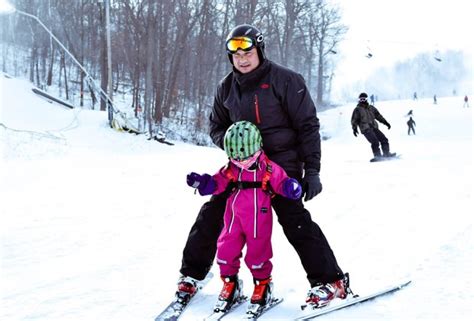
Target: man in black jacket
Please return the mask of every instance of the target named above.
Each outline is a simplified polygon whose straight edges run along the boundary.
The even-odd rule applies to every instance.
[[[377,161],[383,159],[382,157],[392,157],[397,154],[390,152],[389,142],[385,135],[379,130],[376,120],[385,125],[390,130],[391,126],[374,106],[369,104],[367,100],[368,95],[362,92],[359,96],[359,101],[352,114],[351,123],[354,136],[357,137],[358,133],[357,127],[359,127],[361,132],[371,144],[371,147],[374,157],[371,161]],[[382,149],[383,156],[380,150],[380,145]]]
[[[309,201],[323,190],[319,177],[321,152],[320,147],[319,120],[316,114],[316,109],[302,76],[269,60],[265,56],[263,34],[256,28],[249,25],[239,25],[231,31],[226,42],[227,55],[234,68],[218,85],[210,118],[210,134],[214,143],[222,149],[224,135],[229,126],[237,121],[246,120],[256,124],[263,138],[263,148],[270,159],[283,167],[289,176],[299,180],[303,188],[304,200]],[[347,282],[323,233],[317,224],[312,221],[310,213],[305,209],[302,199],[292,200],[276,195],[271,201],[286,236],[299,255],[312,289],[309,292],[307,302],[311,304],[322,305],[337,297],[345,297]],[[191,230],[183,253],[182,266],[180,271],[183,276],[179,285],[180,291],[197,280],[202,280],[210,269],[216,252],[216,242],[222,226],[222,219],[227,195],[216,195],[203,205],[195,223]],[[255,284],[259,284],[259,280],[254,280]],[[269,286],[265,291],[271,291]]]

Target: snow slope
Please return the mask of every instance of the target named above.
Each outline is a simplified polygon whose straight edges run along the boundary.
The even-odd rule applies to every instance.
[[[0,321],[25,320],[70,321],[77,320],[152,320],[173,296],[186,237],[201,205],[207,198],[196,195],[185,185],[185,175],[190,171],[214,173],[226,160],[224,153],[216,148],[198,147],[178,142],[170,146],[112,130],[108,127],[106,114],[98,111],[71,110],[46,101],[33,94],[29,82],[0,76],[1,206],[1,228]],[[322,179],[324,192],[306,204],[314,220],[322,227],[343,269],[351,274],[352,289],[361,294],[407,277],[414,282],[404,290],[369,303],[322,317],[329,320],[471,320],[472,312],[472,109],[462,108],[462,97],[440,97],[436,106],[430,100],[381,102],[376,105],[393,127],[390,131],[381,126],[389,139],[393,150],[403,155],[400,161],[369,163],[371,156],[370,147],[363,137],[353,137],[349,122],[354,105],[345,106],[319,114],[323,129],[331,139],[323,141]],[[262,320],[292,320],[303,302],[309,286],[298,258],[276,222],[274,230],[274,278],[276,294],[286,298],[282,304],[264,316]],[[210,312],[221,284],[216,276],[199,296],[200,303],[190,307],[183,320],[200,320]],[[405,114],[412,108],[418,135],[408,136]],[[251,277],[244,266],[241,273],[247,293],[251,294]],[[243,307],[228,316],[229,321],[239,319]]]

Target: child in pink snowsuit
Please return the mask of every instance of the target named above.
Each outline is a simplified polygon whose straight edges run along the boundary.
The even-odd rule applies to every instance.
[[[271,260],[272,254],[271,236],[272,232],[272,221],[271,194],[275,193],[285,196],[283,189],[284,182],[289,179],[283,169],[276,164],[270,161],[262,151],[250,169],[240,168],[232,162],[218,172],[213,177],[217,187],[213,194],[221,194],[231,182],[235,182],[233,191],[227,200],[224,216],[224,227],[218,239],[217,248],[217,262],[220,267],[221,275],[236,275],[240,267],[240,259],[243,247],[247,244],[247,249],[244,261],[255,279],[263,280],[271,276],[272,266]],[[238,185],[243,182],[256,182],[257,188],[243,188]],[[266,179],[266,187],[261,186]]]
[[[224,226],[218,239],[217,248],[217,262],[220,268],[220,273],[223,279],[228,276],[236,276],[240,268],[240,259],[244,245],[247,245],[245,261],[255,280],[264,280],[270,278],[272,270],[272,247],[271,243],[272,225],[272,217],[271,198],[274,193],[293,199],[301,198],[301,187],[295,179],[289,178],[282,168],[267,157],[261,148],[261,138],[257,128],[251,123],[243,121],[236,123],[229,128],[224,139],[224,147],[229,156],[229,163],[212,176],[207,174],[201,175],[194,173],[188,174],[188,185],[197,188],[201,195],[229,193],[224,214]],[[243,126],[258,132],[256,144],[242,147],[240,141],[234,142],[228,136],[234,131],[238,140],[247,139],[239,136],[239,132],[248,133],[241,128]],[[241,151],[233,152],[232,146]],[[243,123],[243,125],[237,128],[231,127]],[[252,132],[250,136],[256,134]]]

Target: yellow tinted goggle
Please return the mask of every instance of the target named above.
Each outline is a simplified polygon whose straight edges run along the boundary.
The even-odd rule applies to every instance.
[[[233,54],[237,52],[240,49],[244,51],[248,51],[252,49],[254,46],[254,44],[251,38],[245,37],[235,37],[237,38],[232,38],[227,41],[226,44],[226,48],[229,53]]]

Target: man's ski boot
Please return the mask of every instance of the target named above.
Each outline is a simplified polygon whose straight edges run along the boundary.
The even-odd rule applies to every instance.
[[[322,284],[318,284],[314,287],[309,290],[306,300],[307,305],[314,309],[315,308],[320,308],[326,306],[333,300],[337,298],[344,299],[350,294],[353,294],[349,286],[349,273],[344,274],[344,278],[331,283]]]
[[[181,276],[178,281],[178,289],[176,293],[177,301],[184,304],[187,304],[191,298],[195,295],[198,290],[198,283],[199,281],[191,277],[185,276]]]
[[[224,283],[214,308],[214,312],[227,311],[236,303],[246,299],[243,295],[243,284],[242,280],[238,279],[237,275],[232,276],[222,276],[221,278]]]
[[[252,295],[250,304],[247,310],[247,314],[257,315],[262,310],[272,301],[273,295],[273,283],[271,277],[267,278],[268,279],[260,280],[254,279],[254,290]]]

